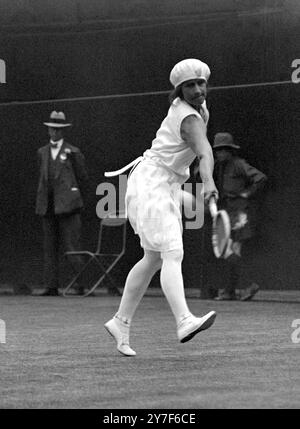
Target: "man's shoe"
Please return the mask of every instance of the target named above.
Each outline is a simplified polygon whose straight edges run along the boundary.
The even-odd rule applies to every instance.
[[[117,344],[117,348],[120,353],[126,356],[135,356],[136,352],[130,348],[129,343],[129,325],[127,325],[120,320],[114,317],[114,318],[107,322],[104,326],[108,332],[115,340]]]
[[[246,291],[245,295],[242,298],[241,296],[241,301],[250,301],[255,295],[259,290],[259,286],[255,283],[252,283],[252,284]]]
[[[59,292],[57,288],[47,288],[45,291],[38,295],[41,296],[59,296]]]
[[[216,317],[216,311],[211,311],[204,316],[200,318],[198,318],[192,315],[187,316],[186,318],[181,321],[178,327],[177,331],[177,335],[180,342],[184,343],[192,339],[195,335],[201,331],[208,329],[214,322]]]
[[[24,283],[18,284],[18,283],[13,286],[13,290],[15,295],[30,295],[32,294],[32,290],[31,287]]]
[[[233,301],[238,299],[237,295],[235,294],[236,293],[232,294],[225,292],[223,292],[218,295],[218,296],[214,298],[214,300],[219,301]]]

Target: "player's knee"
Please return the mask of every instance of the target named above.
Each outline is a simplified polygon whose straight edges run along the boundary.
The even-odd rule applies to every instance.
[[[158,258],[153,261],[152,262],[152,266],[155,272],[156,272],[161,269],[162,265],[162,258],[161,260],[160,255]]]
[[[160,253],[158,252],[145,252],[144,259],[147,263],[154,271],[158,271],[161,267],[162,263],[162,261],[160,257]]]
[[[184,249],[177,249],[171,251],[161,252],[161,257],[163,261],[173,260],[174,261],[178,262],[182,262],[184,253],[183,250]]]

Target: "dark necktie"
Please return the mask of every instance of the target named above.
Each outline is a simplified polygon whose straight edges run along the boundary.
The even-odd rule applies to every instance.
[[[51,144],[51,148],[56,149],[58,147],[58,143],[52,143],[51,141],[50,146]]]

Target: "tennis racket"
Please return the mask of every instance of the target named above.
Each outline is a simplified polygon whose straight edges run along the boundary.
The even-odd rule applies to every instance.
[[[214,253],[217,258],[223,257],[226,252],[227,248],[229,244],[231,231],[230,219],[228,213],[224,210],[218,210],[215,197],[212,197],[209,202],[209,207],[210,213],[212,217],[212,245]]]

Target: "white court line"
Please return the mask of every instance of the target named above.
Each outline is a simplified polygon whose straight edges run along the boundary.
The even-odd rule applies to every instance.
[[[68,102],[78,102],[110,99],[125,98],[145,96],[149,96],[169,94],[171,90],[166,91],[159,91],[136,93],[130,93],[120,94],[104,95],[84,97],[67,98],[57,99],[36,100],[30,101],[15,101],[0,103],[0,107],[3,106],[13,106],[24,105],[43,104],[51,103]],[[230,89],[249,88],[267,86],[275,86],[279,85],[294,84],[291,80],[287,81],[267,82],[249,84],[231,85],[223,86],[209,87],[209,91],[224,90]]]

